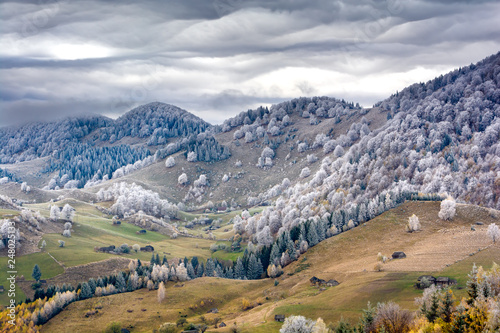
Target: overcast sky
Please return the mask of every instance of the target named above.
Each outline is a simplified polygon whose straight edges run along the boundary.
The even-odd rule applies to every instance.
[[[476,62],[500,50],[500,3],[496,0],[487,1],[409,0],[287,0],[212,0],[128,1],[22,0],[24,1],[0,1],[0,127],[14,122],[46,119],[91,112],[116,117],[138,105],[156,101],[177,105],[212,123],[217,123],[244,110],[301,96],[333,96],[369,106],[414,82],[426,81],[460,66]]]

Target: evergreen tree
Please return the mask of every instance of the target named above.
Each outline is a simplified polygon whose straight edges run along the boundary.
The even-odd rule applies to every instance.
[[[257,279],[261,279],[264,272],[263,266],[260,257],[257,261],[256,278]]]
[[[228,267],[225,272],[225,277],[228,279],[234,279],[234,275],[232,267]]]
[[[206,263],[205,270],[205,276],[212,277],[214,276],[215,265],[213,261],[209,258]]]
[[[459,333],[466,332],[467,330],[467,326],[468,326],[466,321],[467,319],[466,309],[461,305],[457,307],[457,310],[454,315],[450,327],[450,332],[453,333]]]
[[[247,274],[247,278],[250,279],[260,279],[263,272],[262,262],[261,264],[260,260],[261,259],[257,260],[253,253],[252,255],[251,253],[250,258],[248,264]]]
[[[203,262],[201,262],[197,265],[196,272],[196,276],[198,277],[202,277],[204,273],[204,266]]]
[[[192,264],[191,262],[188,262],[186,269],[187,269],[187,273],[189,278],[192,279],[196,278],[196,274]]]
[[[472,305],[477,298],[479,294],[478,272],[475,264],[473,264],[473,267],[471,271],[468,276],[469,278],[467,282],[467,292],[469,297],[467,300],[467,304]]]
[[[288,237],[287,244],[287,251],[289,256],[292,261],[295,261],[297,258],[295,247],[295,246],[291,239],[289,238]]]
[[[42,274],[39,266],[37,265],[39,264],[35,264],[34,269],[33,267],[32,275],[31,275],[35,280],[37,283],[40,279]]]
[[[127,280],[127,284],[126,288],[127,292],[135,291],[134,290],[134,286],[132,280],[132,275],[129,275],[128,279]]]
[[[451,322],[451,319],[453,314],[454,308],[454,304],[453,295],[450,290],[447,290],[444,296],[440,310],[440,315],[444,322],[449,323]]]
[[[224,277],[225,277],[224,271],[223,270],[220,264],[218,265],[217,266],[215,270],[215,276],[223,278]]]
[[[122,274],[123,273],[119,273],[116,278],[116,281],[115,286],[119,292],[122,292],[126,287],[126,282]]]
[[[430,308],[425,314],[425,315],[429,322],[434,322],[437,317],[438,317],[439,303],[439,299],[437,293],[434,293],[431,298],[431,304]]]
[[[92,295],[95,294],[95,291],[97,287],[97,283],[95,279],[94,278],[90,278],[88,282],[88,284],[91,290]]]
[[[265,267],[269,266],[270,262],[270,257],[271,247],[269,246],[263,246],[262,248],[261,246],[259,253],[259,257],[261,261],[263,267]]]
[[[195,269],[196,270],[199,263],[198,259],[195,255],[193,258],[192,256],[191,262],[193,269]]]
[[[308,232],[307,236],[307,240],[310,247],[314,246],[315,245],[319,242],[317,233],[315,225],[315,222],[313,222],[309,224]]]
[[[271,263],[276,265],[279,262],[281,255],[279,251],[279,247],[277,243],[277,241],[275,241],[271,249],[270,258],[269,260]]]
[[[92,297],[93,295],[89,286],[87,282],[84,282],[81,287],[80,299],[86,299]]]
[[[304,241],[307,241],[306,234],[305,224],[303,222],[300,227],[300,230],[298,238],[298,243],[301,244],[303,240]]]
[[[234,271],[234,278],[242,280],[246,275],[246,274],[243,263],[241,257],[238,257],[236,265]]]

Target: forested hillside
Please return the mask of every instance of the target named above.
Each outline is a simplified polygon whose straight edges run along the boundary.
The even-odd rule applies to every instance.
[[[494,55],[477,64],[450,73],[425,84],[416,84],[376,105],[390,113],[386,124],[372,132],[363,130],[363,122],[352,125],[346,135],[333,140],[328,138],[321,140],[323,144],[304,146],[304,153],[319,151],[321,145],[326,156],[322,159],[320,169],[315,173],[301,172],[305,180],[284,190],[274,206],[267,207],[261,215],[241,220],[235,226],[238,232],[254,236],[253,240],[263,245],[269,245],[269,236],[289,231],[306,223],[307,229],[312,225],[318,234],[331,235],[361,223],[393,207],[405,193],[447,193],[459,201],[499,208],[500,181],[499,174],[500,151],[499,146],[500,118],[500,55]],[[333,149],[325,147],[329,141]],[[249,198],[254,204],[258,198]],[[275,258],[281,257],[280,253],[276,253]]]
[[[105,127],[113,121],[103,116],[83,116],[78,118],[70,118],[58,121],[43,123],[33,123],[22,126],[0,128],[0,163],[11,163],[20,162],[50,155],[55,151],[64,148],[69,142],[76,142],[98,128]]]
[[[228,149],[220,145],[206,130],[212,128],[210,124],[188,112],[177,107],[162,103],[151,103],[134,109],[116,120],[109,119],[101,116],[87,116],[46,123],[37,123],[11,128],[0,129],[0,163],[10,164],[32,160],[40,157],[51,156],[44,168],[40,170],[43,175],[58,172],[47,183],[46,189],[75,188],[93,185],[112,178],[117,178],[153,163],[155,159],[145,159],[153,153],[146,147],[153,146],[162,147],[169,143],[172,150],[161,149],[156,156],[165,156],[184,148],[195,152],[195,160],[208,161],[224,159],[230,156]],[[7,177],[6,180],[19,181],[17,177],[8,170],[1,169],[0,178]],[[134,138],[139,139],[133,144],[121,142],[125,138]],[[171,144],[168,139],[174,140]]]

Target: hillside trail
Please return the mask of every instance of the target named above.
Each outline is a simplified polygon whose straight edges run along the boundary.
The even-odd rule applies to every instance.
[[[53,256],[48,252],[47,253],[57,264],[63,268],[64,272],[66,272],[66,265],[65,267],[64,263],[60,262]]]

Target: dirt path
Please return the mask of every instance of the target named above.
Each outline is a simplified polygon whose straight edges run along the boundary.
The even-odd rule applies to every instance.
[[[65,272],[66,270],[66,266],[62,263],[60,262],[48,252],[46,253],[58,264],[64,269]]]

